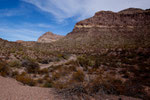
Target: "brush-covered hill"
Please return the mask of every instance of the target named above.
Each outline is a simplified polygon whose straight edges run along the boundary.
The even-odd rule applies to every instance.
[[[128,8],[130,9],[126,9],[119,12],[106,11],[102,11],[95,13],[96,14],[92,17],[79,22],[76,24],[72,32],[69,33],[65,38],[61,39],[56,43],[59,48],[59,46],[63,49],[61,50],[70,51],[79,52],[77,51],[84,52],[90,52],[101,51],[101,49],[108,48],[121,48],[142,46],[146,46],[150,45],[150,10],[145,10],[134,8]]]
[[[37,62],[40,62],[46,59],[51,59],[55,57],[55,59],[58,54],[59,56],[59,53],[53,52],[50,50],[48,49],[53,48],[49,46],[52,44],[45,44],[43,45],[42,43],[38,43],[33,41],[22,41],[12,42],[5,40],[4,40],[0,38],[0,61],[2,60],[6,61],[5,60],[9,62],[9,61],[13,60],[17,60],[22,61],[26,59],[31,59]]]
[[[4,76],[8,76],[16,79],[16,80],[28,85],[33,86],[49,87],[57,89],[60,94],[65,98],[63,99],[70,98],[67,100],[77,100],[81,99],[88,100],[105,100],[108,98],[103,98],[103,95],[108,95],[111,99],[115,100],[130,100],[120,96],[123,95],[138,98],[145,100],[150,100],[150,58],[150,10],[146,10],[131,8],[118,12],[104,11],[97,12],[93,17],[88,19],[78,22],[71,33],[55,42],[48,43],[30,42],[26,42],[20,41],[20,43],[12,42],[0,39],[0,75]],[[119,98],[115,99],[111,96],[114,95],[119,96]],[[131,100],[139,100],[133,98]]]

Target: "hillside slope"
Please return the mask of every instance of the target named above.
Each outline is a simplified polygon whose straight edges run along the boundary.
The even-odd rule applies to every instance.
[[[78,22],[75,26],[72,32],[69,33],[65,38],[61,39],[56,43],[59,48],[59,46],[63,49],[61,50],[66,50],[78,52],[78,51],[83,52],[92,52],[98,51],[98,52],[102,51],[99,49],[112,48],[128,47],[141,46],[146,46],[150,45],[150,10],[145,10],[133,8],[129,8],[119,12],[118,13],[110,11],[102,11],[98,12],[92,17],[88,19]],[[63,44],[62,46],[60,45]],[[71,48],[73,49],[68,49]]]

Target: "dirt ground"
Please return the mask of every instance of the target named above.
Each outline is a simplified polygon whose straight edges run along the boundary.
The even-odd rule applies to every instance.
[[[46,88],[34,87],[24,86],[20,83],[13,79],[9,78],[5,78],[0,76],[0,100],[60,100],[60,96],[59,98],[54,91],[56,90],[50,88]]]

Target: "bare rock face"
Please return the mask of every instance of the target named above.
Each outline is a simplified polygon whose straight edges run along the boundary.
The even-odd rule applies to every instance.
[[[51,32],[47,32],[40,37],[39,38],[37,42],[48,43],[54,42],[64,37],[64,36],[54,34]]]

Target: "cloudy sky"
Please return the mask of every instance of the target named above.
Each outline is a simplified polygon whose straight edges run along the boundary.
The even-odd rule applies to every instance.
[[[150,8],[150,0],[0,0],[0,38],[6,39],[10,41],[22,40],[29,41],[34,41],[45,32],[50,31],[56,34],[65,35],[70,32],[71,32],[76,22],[77,22],[86,18],[93,16],[95,12],[103,10],[110,10],[116,12],[117,12],[123,9],[131,7],[138,8],[146,9]]]

